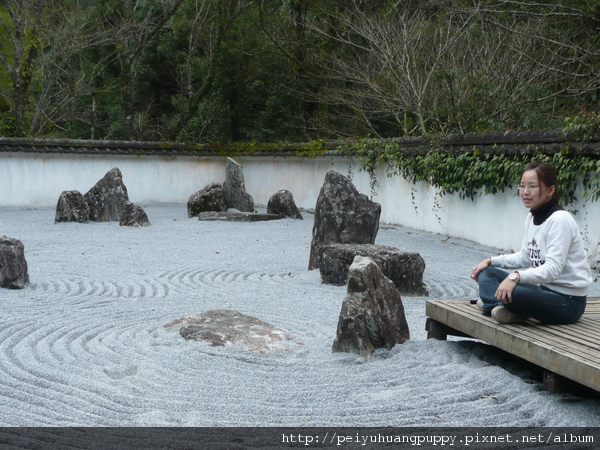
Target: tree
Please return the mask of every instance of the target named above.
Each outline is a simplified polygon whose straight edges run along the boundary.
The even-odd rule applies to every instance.
[[[150,41],[155,38],[173,16],[184,0],[107,0],[101,4],[102,9],[98,11],[100,13],[101,25],[105,32],[106,40],[105,45],[111,48],[119,70],[121,105],[124,123],[124,138],[130,141],[134,137],[135,99],[134,85],[138,80],[141,61],[144,50]]]
[[[598,113],[598,98],[600,94],[600,4],[595,0],[576,0],[522,1],[494,0],[480,2],[475,7],[483,19],[498,29],[516,35],[534,44],[537,50],[533,53],[524,53],[522,49],[514,48],[515,52],[530,60],[555,80],[553,89],[542,92],[539,100],[549,100],[554,102],[555,107],[571,109],[575,106],[583,110],[589,108]]]
[[[14,118],[14,132],[16,136],[24,136],[26,127],[26,113],[29,99],[28,94],[39,56],[41,43],[39,37],[40,29],[43,25],[43,14],[47,4],[46,0],[5,0],[0,11],[0,23],[2,27],[4,36],[0,40],[0,62],[9,76],[11,84],[12,92],[4,93],[4,97],[8,102]]]
[[[228,32],[243,13],[251,6],[251,2],[236,0],[222,1],[216,0],[204,0],[187,3],[180,12],[177,21],[179,31],[184,31],[185,44],[180,46],[176,75],[181,101],[177,108],[177,112],[168,133],[169,138],[176,138],[181,136],[182,131],[198,113],[201,102],[207,99],[223,52],[222,44]]]

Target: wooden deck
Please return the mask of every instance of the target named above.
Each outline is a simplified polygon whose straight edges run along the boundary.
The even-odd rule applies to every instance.
[[[600,391],[600,297],[587,299],[586,312],[577,323],[569,325],[543,325],[533,319],[521,324],[498,324],[489,317],[482,314],[478,307],[467,300],[447,300],[427,301],[426,308],[428,338],[445,339],[447,335],[467,336],[478,339],[546,369],[544,385],[549,390],[557,390],[554,383],[562,377],[580,384],[596,391]]]

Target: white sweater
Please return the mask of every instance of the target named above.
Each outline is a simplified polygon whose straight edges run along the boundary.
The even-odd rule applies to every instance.
[[[593,281],[591,271],[587,259],[587,255],[579,228],[569,212],[560,210],[553,213],[541,225],[534,225],[532,213],[528,214],[525,223],[525,234],[521,251],[511,254],[507,254],[491,258],[491,265],[511,269],[527,268],[519,271],[521,284],[542,284],[555,291],[563,294],[577,296],[587,296],[588,287]]]

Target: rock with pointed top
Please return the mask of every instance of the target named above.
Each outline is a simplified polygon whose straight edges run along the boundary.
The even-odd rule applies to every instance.
[[[330,169],[327,173],[316,204],[311,247],[308,270],[319,268],[318,254],[321,246],[334,243],[351,244],[374,244],[379,227],[379,219],[381,212],[381,206],[377,203],[370,200],[366,195],[359,193],[349,179],[337,172]]]
[[[254,212],[254,201],[251,195],[246,192],[244,177],[241,165],[231,158],[227,157],[226,162],[226,178],[223,187],[228,208],[233,208],[243,212]]]
[[[19,240],[4,235],[0,237],[0,287],[12,289],[23,289],[29,282],[28,267],[24,253],[24,244]]]
[[[125,207],[125,203],[129,200],[127,189],[123,181],[121,171],[117,168],[113,168],[105,174],[103,178],[96,183],[84,196],[84,198],[89,208],[89,220],[98,222],[119,221]]]
[[[343,302],[339,317],[336,335],[332,348],[332,352],[346,352],[359,354],[365,360],[370,359],[375,350],[381,348],[390,349],[397,344],[401,344],[410,338],[409,329],[400,295],[392,281],[385,277],[375,262],[369,257],[356,256],[349,270],[347,294]]]

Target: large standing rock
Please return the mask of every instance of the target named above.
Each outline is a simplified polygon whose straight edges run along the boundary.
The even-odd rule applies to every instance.
[[[247,350],[259,353],[268,353],[280,350],[290,351],[295,347],[290,344],[302,345],[300,342],[294,342],[294,336],[288,333],[254,317],[230,310],[211,310],[196,316],[186,316],[163,326],[167,328],[180,324],[184,324],[178,332],[186,339],[209,341],[212,346],[220,346],[242,344]]]
[[[223,189],[225,193],[226,202],[228,207],[236,209],[242,212],[254,212],[254,201],[251,195],[246,192],[244,178],[241,165],[231,158],[228,157],[226,161],[226,178],[223,184]]]
[[[200,213],[209,211],[222,212],[227,211],[228,207],[224,191],[222,185],[219,183],[211,183],[199,191],[192,195],[190,197],[187,204],[188,218],[199,216]]]
[[[139,227],[143,227],[151,225],[146,213],[143,208],[135,204],[130,202],[126,202],[124,208],[123,212],[120,219],[120,226]]]
[[[28,268],[24,253],[24,246],[20,240],[15,239],[2,235],[0,238],[0,287],[12,289],[22,289],[25,285],[29,283]]]
[[[359,193],[348,178],[330,169],[327,173],[317,201],[312,236],[312,240],[308,270],[318,269],[318,251],[321,246],[332,243],[355,244],[374,244],[378,230],[381,207],[378,203],[369,200],[367,196]]]
[[[89,208],[89,220],[98,222],[119,221],[125,206],[125,203],[129,200],[126,186],[124,185],[121,172],[118,168],[113,168],[83,196]]]
[[[411,296],[427,296],[428,292],[423,280],[425,268],[425,262],[418,252],[403,252],[394,247],[368,244],[329,244],[321,247],[319,251],[319,268],[323,282],[336,285],[344,285],[348,278],[348,271],[356,255],[370,257],[378,265],[384,275],[393,282],[400,294]]]
[[[369,360],[375,350],[379,348],[391,349],[394,345],[402,343],[410,338],[409,328],[406,319],[400,295],[392,282],[385,277],[377,265],[371,258],[358,256],[357,255],[349,271],[347,294],[343,302],[339,318],[336,336],[332,348],[332,352],[347,352],[356,353]]]
[[[267,209],[267,213],[274,214],[284,217],[288,217],[302,220],[303,218],[294,201],[292,193],[287,190],[281,190],[272,195],[268,202]]]
[[[63,191],[59,197],[56,209],[55,222],[73,222],[86,223],[89,219],[89,208],[82,194],[76,190],[72,190],[70,191]]]

